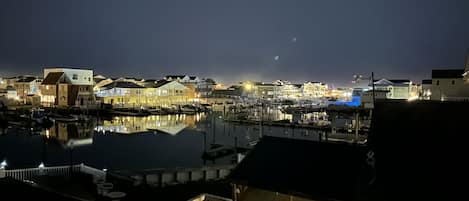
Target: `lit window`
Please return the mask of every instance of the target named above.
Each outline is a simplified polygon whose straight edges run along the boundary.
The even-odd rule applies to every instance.
[[[47,84],[46,86],[46,90],[49,90],[49,86]]]

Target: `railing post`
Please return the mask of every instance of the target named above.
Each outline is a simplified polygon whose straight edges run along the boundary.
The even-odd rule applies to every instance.
[[[0,168],[0,178],[5,178],[6,177],[6,173],[4,168]]]

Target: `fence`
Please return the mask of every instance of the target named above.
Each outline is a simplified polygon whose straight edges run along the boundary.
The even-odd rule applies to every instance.
[[[105,179],[106,172],[98,169],[87,166],[83,164],[73,165],[72,167],[68,166],[41,167],[36,168],[18,169],[8,170],[0,169],[0,172],[4,172],[0,174],[0,178],[6,177],[10,177],[19,180],[30,180],[35,177],[41,175],[54,176],[69,175],[71,169],[73,173],[74,172],[79,172],[89,174],[93,176],[93,178],[98,178]]]

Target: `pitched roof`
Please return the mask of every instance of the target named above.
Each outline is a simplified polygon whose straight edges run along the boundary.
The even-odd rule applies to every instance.
[[[164,80],[161,80],[157,81],[153,87],[153,88],[157,88],[172,82],[173,81]]]
[[[167,79],[182,79],[186,76],[184,75],[168,75],[164,77]]]
[[[20,79],[16,82],[24,82],[28,83],[33,81],[37,79],[34,77],[25,77]]]
[[[365,158],[366,154],[365,147],[342,144],[337,144],[295,139],[264,136],[261,140],[233,171],[229,178],[235,183],[245,185],[271,191],[289,194],[309,198],[330,198],[342,200],[349,200],[361,192],[358,189],[368,183],[370,178],[364,174],[362,167],[366,167]]]
[[[123,81],[115,81],[111,83],[103,86],[103,88],[109,88],[107,89],[116,88],[144,88],[144,87],[133,82]]]
[[[448,70],[432,70],[432,78],[462,78],[463,76],[464,70],[462,69],[450,69]]]
[[[57,84],[62,76],[64,75],[64,72],[50,72],[52,73],[48,73],[46,77],[43,81],[42,83],[43,85],[46,84],[48,85],[53,84]]]
[[[432,80],[430,79],[425,79],[427,80],[422,80],[422,84],[432,84]]]
[[[406,84],[412,82],[408,79],[390,79],[392,80],[388,80],[394,83],[395,84]]]

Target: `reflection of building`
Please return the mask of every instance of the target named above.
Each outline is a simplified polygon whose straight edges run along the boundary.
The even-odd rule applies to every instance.
[[[61,106],[66,107],[71,106],[88,107],[95,104],[95,100],[93,92],[93,71],[84,69],[60,68],[44,68],[44,80],[41,86],[41,101],[44,106]]]
[[[113,105],[115,107],[129,108],[140,107],[152,107],[178,105],[190,103],[192,99],[188,88],[182,84],[176,81],[169,81],[163,80],[143,83],[146,86],[127,81],[118,81],[118,80],[103,86],[101,91],[96,92],[96,96],[102,98],[104,103]]]
[[[469,84],[464,79],[464,70],[452,69],[454,70],[432,70],[432,81],[431,96],[431,100],[469,100]]]
[[[52,127],[41,132],[41,135],[45,136],[48,139],[54,139],[58,141],[62,144],[67,147],[73,147],[85,145],[91,145],[93,141],[93,136],[94,132],[93,128],[95,127],[94,121],[91,121],[87,123],[74,123],[56,122]]]
[[[111,120],[107,120],[103,121],[101,125],[97,126],[95,130],[99,132],[111,132],[128,134],[141,132],[154,131],[166,133],[173,135],[175,135],[187,127],[195,127],[196,122],[203,118],[203,113],[193,115],[161,115],[142,117],[129,116],[127,117],[121,116],[117,116]]]
[[[418,87],[409,80],[394,80],[380,79],[382,80],[377,80],[374,82],[375,88],[376,90],[389,91],[387,95],[388,100],[389,99],[411,99],[418,98]]]

